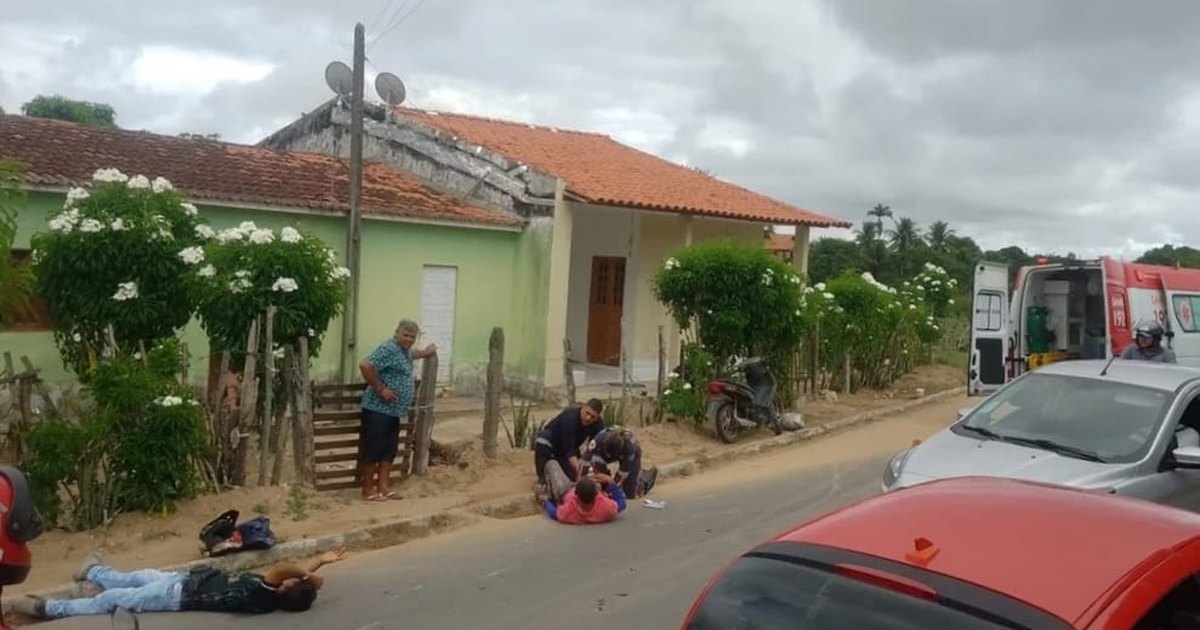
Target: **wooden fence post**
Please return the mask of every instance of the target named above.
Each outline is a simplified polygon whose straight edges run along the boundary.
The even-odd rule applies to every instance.
[[[665,390],[666,380],[666,350],[664,338],[664,326],[660,325],[657,328],[658,354],[658,363],[657,386],[656,392],[654,422],[658,423],[663,421],[664,412],[663,399],[663,394]]]
[[[486,377],[485,412],[483,429],[484,447],[485,457],[494,458],[497,454],[500,417],[500,398],[503,387],[503,369],[504,335],[502,327],[494,327],[491,333],[489,341],[489,360]]]
[[[293,451],[297,483],[311,485],[315,484],[315,449],[313,424],[311,383],[309,379],[308,337],[299,337],[298,354],[295,358],[296,368],[292,375],[296,382],[293,392],[294,399],[293,434]]]
[[[298,367],[295,362],[295,351],[291,344],[285,346],[284,371],[285,399],[281,401],[283,409],[285,408],[283,420],[280,424],[279,432],[273,452],[274,459],[271,473],[270,484],[274,486],[279,484],[281,479],[284,455],[286,451],[286,445],[291,433],[291,426],[286,409],[290,404],[292,413],[296,414],[296,396],[295,392],[296,386],[296,380],[293,376],[293,372]]]
[[[247,427],[252,426],[256,412],[257,394],[257,382],[256,371],[259,321],[257,317],[252,321],[248,335],[246,356],[243,367],[239,395],[239,416],[234,425],[236,431],[238,432],[231,475],[231,483],[236,486],[244,486],[246,477],[247,451],[247,440],[243,436]]]
[[[258,485],[267,484],[268,464],[270,452],[270,437],[272,423],[274,418],[273,409],[275,365],[273,329],[276,310],[275,306],[268,306],[266,310],[265,329],[265,349],[263,355],[265,372],[264,379],[265,384],[264,391],[263,412],[261,420],[259,464],[258,471]]]
[[[417,393],[417,412],[415,422],[413,474],[424,476],[428,472],[429,453],[434,422],[433,406],[437,385],[438,356],[436,353],[423,359],[423,363],[420,388]]]
[[[564,382],[566,387],[567,401],[568,406],[576,404],[576,385],[574,379],[574,372],[571,365],[572,350],[570,340],[564,338],[563,343],[564,354],[563,356]]]

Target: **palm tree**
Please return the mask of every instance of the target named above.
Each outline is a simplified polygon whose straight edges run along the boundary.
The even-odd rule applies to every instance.
[[[950,228],[947,222],[939,220],[932,223],[928,229],[927,242],[930,248],[936,252],[941,253],[948,252],[950,245],[950,239],[957,235],[954,230]]]
[[[902,217],[895,221],[895,228],[888,231],[891,248],[896,255],[896,259],[901,275],[907,276],[914,272],[918,250],[925,245],[920,235],[918,227],[914,220],[908,217]]]
[[[876,204],[872,210],[867,213],[870,216],[876,218],[876,222],[879,233],[883,233],[883,217],[892,218],[893,214],[889,206],[881,204]]]

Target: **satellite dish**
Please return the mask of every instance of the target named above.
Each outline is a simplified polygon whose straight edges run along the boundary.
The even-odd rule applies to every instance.
[[[393,106],[397,106],[403,103],[406,97],[406,89],[404,84],[400,78],[394,74],[389,72],[383,72],[376,76],[375,85],[376,91],[383,100],[388,104]]]
[[[333,61],[326,66],[325,73],[325,77],[327,85],[334,93],[344,97],[351,94],[353,87],[353,72],[351,68],[344,63],[339,61]]]

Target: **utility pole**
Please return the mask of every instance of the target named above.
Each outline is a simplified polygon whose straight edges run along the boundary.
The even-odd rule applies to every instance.
[[[348,299],[343,314],[342,347],[339,364],[339,379],[344,385],[356,381],[357,363],[358,325],[361,261],[361,246],[365,76],[365,28],[362,23],[356,23],[354,34],[354,53],[352,69],[340,61],[333,61],[327,67],[325,73],[327,86],[339,97],[339,105],[349,95],[351,104],[351,116],[349,168],[349,209],[346,246],[346,266],[350,272]],[[376,75],[375,90],[388,106],[400,106],[406,99],[406,87],[399,77],[389,72],[383,72]]]
[[[354,33],[354,48],[351,102],[351,126],[349,180],[349,216],[346,247],[347,267],[350,271],[348,298],[343,318],[343,350],[340,375],[344,383],[355,382],[354,373],[357,362],[358,313],[361,261],[361,216],[364,90],[365,76],[365,26],[357,22]]]

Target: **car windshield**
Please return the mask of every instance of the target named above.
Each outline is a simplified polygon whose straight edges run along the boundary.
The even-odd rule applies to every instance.
[[[1171,392],[1127,384],[1101,378],[1074,377],[1049,374],[1031,373],[1015,381],[982,404],[953,429],[956,433],[1018,443],[1057,452],[1065,456],[1115,463],[1137,461],[1148,452],[1157,429],[1173,396]]]
[[[993,630],[1006,627],[939,603],[896,592],[806,565],[770,558],[748,556],[740,559],[725,572],[709,592],[687,626],[687,630],[761,630],[786,628],[792,630],[927,630],[933,628],[964,630]]]

